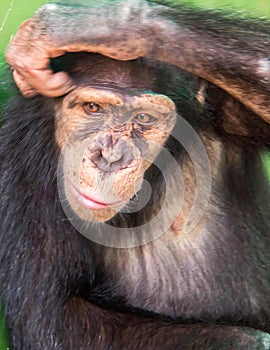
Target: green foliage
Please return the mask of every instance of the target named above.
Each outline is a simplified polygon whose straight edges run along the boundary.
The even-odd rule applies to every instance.
[[[1,0],[0,11],[0,52],[3,51],[10,40],[11,36],[15,34],[18,28],[23,21],[32,16],[33,12],[37,10],[40,6],[44,4],[49,1],[43,0]]]
[[[267,172],[269,179],[269,183],[270,181],[270,153],[264,153],[262,157],[266,168],[266,172]]]
[[[8,337],[4,321],[4,319],[2,311],[0,311],[0,350],[7,350],[8,348]]]
[[[156,2],[165,3],[173,5],[182,4],[186,4],[192,6],[197,6],[201,8],[212,9],[219,9],[223,8],[224,9],[233,10],[246,13],[254,17],[270,17],[270,4],[269,0],[204,0],[206,1],[200,0],[150,0],[148,1]]]

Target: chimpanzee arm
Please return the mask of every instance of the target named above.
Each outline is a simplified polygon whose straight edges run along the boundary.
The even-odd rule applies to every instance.
[[[45,5],[33,18],[23,24],[6,53],[7,60],[15,69],[14,76],[23,93],[28,96],[37,92],[50,96],[57,96],[72,89],[72,83],[66,74],[61,72],[54,75],[47,68],[50,58],[68,51],[94,51],[121,60],[133,59],[142,56],[157,59],[174,64],[217,85],[235,97],[256,114],[268,121],[270,120],[269,103],[270,77],[270,48],[269,23],[262,21],[258,23],[244,19],[237,19],[214,12],[196,11],[177,4],[174,8],[161,5],[167,1],[158,1],[150,2],[139,0],[137,1],[91,1],[75,7],[56,4]]]
[[[100,308],[78,296],[67,296],[68,292],[59,282],[52,279],[52,273],[49,277],[47,269],[54,270],[58,269],[62,271],[62,267],[53,266],[47,261],[43,262],[45,269],[36,270],[41,267],[37,261],[32,261],[32,267],[35,280],[31,281],[27,275],[28,283],[24,283],[23,287],[13,279],[8,283],[11,288],[17,288],[18,298],[11,300],[4,299],[9,311],[8,324],[12,331],[12,350],[65,350],[69,349],[88,350],[110,349],[121,350],[127,349],[131,350],[144,349],[150,350],[159,349],[173,350],[177,349],[186,350],[221,350],[268,350],[269,335],[265,333],[248,328],[199,323],[182,325],[151,318],[144,318],[134,314],[127,314]],[[20,267],[25,265],[24,260],[20,266],[16,266],[18,259],[11,274],[11,278],[18,272],[23,275]],[[42,285],[36,275],[37,272],[43,274]],[[63,289],[57,289],[56,284]],[[11,311],[19,311],[19,314]]]
[[[37,232],[32,232],[36,235],[35,242],[35,255],[31,250],[27,252],[24,247],[11,243],[8,248],[13,250],[7,251],[5,257],[13,262],[9,271],[0,271],[5,277],[0,287],[6,289],[2,296],[9,315],[7,320],[12,334],[11,344],[13,350],[65,350],[69,349],[90,350],[108,349],[113,350],[131,350],[144,349],[151,350],[160,349],[173,350],[177,349],[186,350],[232,350],[268,350],[269,335],[265,333],[249,328],[197,323],[182,325],[155,318],[147,318],[134,314],[122,313],[101,308],[77,295],[73,295],[66,284],[61,282],[67,275],[57,276],[57,273],[66,273],[62,271],[70,265],[80,267],[75,257],[69,256],[69,261],[65,249],[65,244],[61,245],[63,249],[58,256],[59,261],[45,256],[43,249],[50,249]],[[7,249],[7,245],[5,243],[2,249]],[[36,246],[38,239],[41,246]],[[28,240],[28,249],[31,245]],[[72,279],[71,284],[77,281]],[[25,259],[29,263],[27,267]],[[24,279],[24,283],[20,282]]]

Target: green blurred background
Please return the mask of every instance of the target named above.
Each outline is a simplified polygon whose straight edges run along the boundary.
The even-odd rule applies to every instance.
[[[0,69],[3,64],[3,52],[11,37],[16,32],[21,22],[32,16],[33,12],[48,1],[44,0],[1,0],[0,9]],[[206,1],[198,0],[191,0],[189,1],[182,1],[182,3],[188,3],[207,8],[218,8],[233,9],[239,11],[246,11],[250,16],[270,17],[270,0],[204,0]],[[0,312],[0,350],[4,350],[8,349],[8,341],[7,333],[5,330],[4,320]],[[269,174],[270,174],[270,158],[268,155],[264,155],[265,161],[266,162]]]

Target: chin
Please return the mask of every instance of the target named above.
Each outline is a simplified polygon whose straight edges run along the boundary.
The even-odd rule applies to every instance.
[[[117,214],[128,202],[129,198],[124,199],[126,200],[116,199],[107,199],[105,195],[99,196],[93,190],[92,193],[94,194],[88,193],[92,191],[87,191],[80,189],[78,189],[70,183],[65,185],[65,193],[67,200],[71,207],[74,213],[81,219],[85,221],[94,222],[104,222],[109,220]]]

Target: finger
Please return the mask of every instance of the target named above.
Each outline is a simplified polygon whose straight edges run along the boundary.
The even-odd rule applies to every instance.
[[[23,95],[26,96],[33,96],[38,93],[50,97],[55,97],[63,95],[72,90],[74,87],[73,83],[68,74],[64,72],[53,73],[53,71],[49,70],[47,67],[43,69],[24,69],[20,67],[19,69],[13,68],[13,75],[15,82]]]
[[[36,95],[38,93],[48,97],[57,97],[65,94],[70,91],[75,87],[72,81],[67,73],[61,72],[53,74],[52,70],[32,70],[28,72],[24,76],[17,71],[18,70],[13,69],[13,76],[16,83],[22,94],[26,97],[30,97]],[[24,77],[27,76],[27,78]]]
[[[6,59],[13,69],[13,77],[18,87],[24,96],[32,96],[38,93],[41,93],[47,96],[58,96],[67,92],[72,88],[72,84],[66,73],[53,75],[53,73],[48,68],[50,58],[62,55],[65,51],[53,47],[52,43],[44,36],[41,29],[36,25],[35,20],[31,19],[25,21],[20,27],[17,33],[12,40],[5,54]]]
[[[75,86],[67,73],[63,72],[54,73],[50,70],[32,70],[29,75],[27,80],[30,85],[36,89],[39,93],[48,97],[57,97],[65,94],[72,90]]]
[[[31,87],[19,73],[14,69],[13,70],[13,77],[15,82],[22,94],[26,97],[31,97],[36,95],[37,93],[37,91]]]

